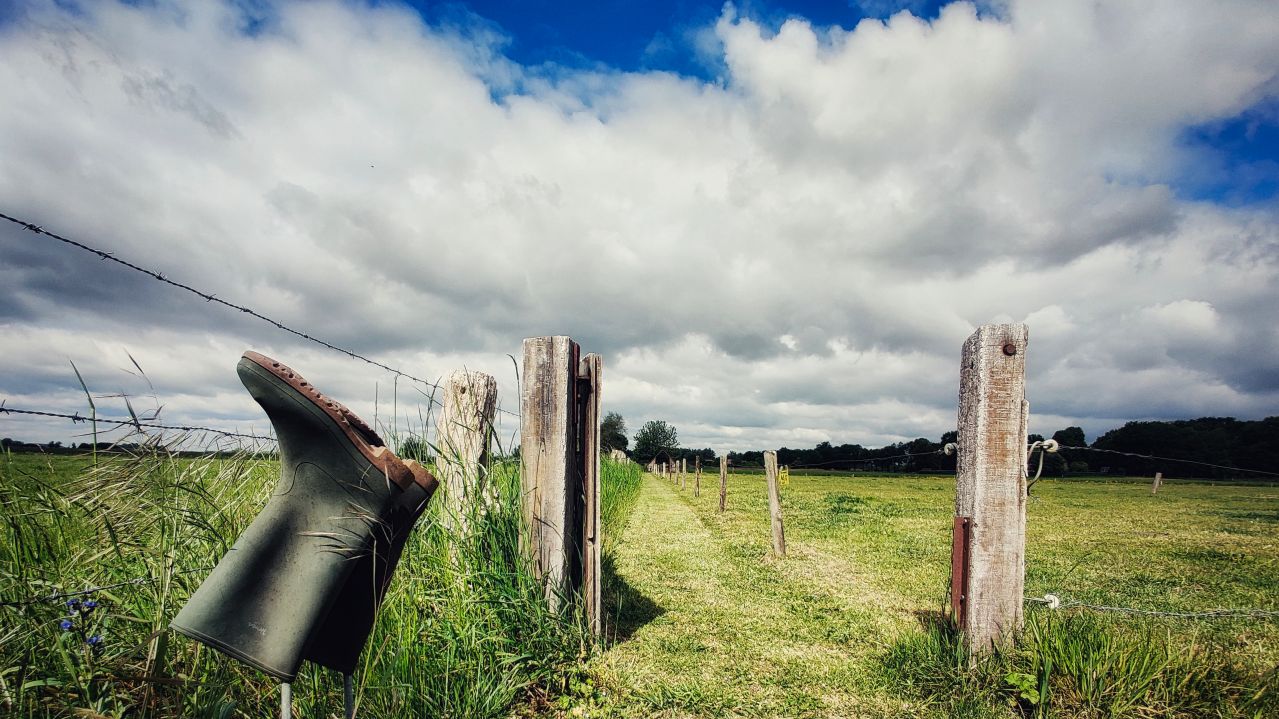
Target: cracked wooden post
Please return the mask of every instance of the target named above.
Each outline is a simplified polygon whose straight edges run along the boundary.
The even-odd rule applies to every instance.
[[[1025,358],[1029,332],[1024,324],[985,324],[968,338],[962,349],[958,420],[956,516],[952,552],[952,615],[972,652],[984,652],[995,646],[1009,644],[1022,623],[1023,609],[1026,508],[1027,423],[1029,406],[1025,398]]]
[[[719,467],[720,486],[719,491],[719,512],[724,512],[726,508],[727,472],[727,456],[720,456]]]
[[[778,472],[777,455],[775,451],[769,450],[763,453],[768,489],[773,551],[779,557],[785,557],[786,551],[781,505],[778,483]]]
[[[444,385],[442,408],[436,421],[436,473],[444,489],[444,522],[446,526],[463,533],[468,529],[468,518],[474,516],[480,502],[486,506],[497,499],[492,487],[488,485],[489,449],[497,397],[497,383],[494,377],[485,373],[460,370],[452,373]]]
[[[699,455],[695,457],[695,480],[694,497],[700,497],[700,482],[702,473],[701,466],[701,456]]]
[[[600,625],[600,551],[601,537],[599,495],[599,408],[602,362],[598,355],[581,356],[579,346],[566,336],[529,338],[523,341],[523,375],[521,389],[521,509],[524,525],[523,548],[532,558],[535,575],[545,583],[547,602],[557,610],[563,597],[578,596],[583,600],[591,628],[598,633]]]

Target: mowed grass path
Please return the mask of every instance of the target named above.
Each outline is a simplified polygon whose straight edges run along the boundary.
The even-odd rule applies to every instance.
[[[947,587],[954,484],[951,478],[877,477],[793,477],[783,496],[789,555],[783,561],[771,557],[765,484],[761,475],[731,475],[728,512],[717,512],[718,477],[706,475],[701,496],[694,498],[692,478],[683,491],[656,477],[646,476],[637,506],[613,558],[615,571],[627,587],[616,623],[622,636],[593,665],[608,696],[606,713],[624,716],[881,717],[945,715],[888,678],[881,660],[895,642],[921,630],[921,620],[941,610]],[[1155,497],[1140,483],[1041,482],[1029,506],[1027,594],[1054,592],[1078,601],[1173,611],[1239,607],[1279,610],[1279,488],[1169,484]],[[1207,638],[1228,646],[1243,664],[1263,671],[1279,663],[1279,622],[1262,620],[1191,621],[1111,615],[1106,619],[1133,629],[1151,628],[1188,647]]]

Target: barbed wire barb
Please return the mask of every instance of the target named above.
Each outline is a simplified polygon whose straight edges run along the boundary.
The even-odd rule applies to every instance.
[[[47,595],[38,595],[22,600],[0,602],[0,606],[13,607],[19,607],[92,594],[120,587],[138,585],[158,581],[160,577],[142,577],[105,585],[97,586],[73,592],[57,592]],[[203,571],[211,571],[213,567],[207,566],[173,572],[173,575],[183,575]]]
[[[1120,455],[1149,460],[1184,463],[1238,472],[1246,472],[1264,475],[1279,477],[1279,472],[1238,467],[1211,463],[1194,460],[1163,457],[1124,451],[1087,447],[1064,445],[1059,445],[1059,449],[1098,452]]]
[[[97,417],[93,421],[107,425],[117,425],[113,429],[124,427],[146,428],[190,432],[206,432],[220,435],[226,437],[230,437],[275,442],[276,438],[269,436],[235,432],[200,426],[190,426],[170,425],[140,421],[135,418],[109,418]],[[0,414],[15,414],[68,419],[75,423],[86,422],[90,419],[76,413],[70,414],[55,412],[21,409],[0,405]]]

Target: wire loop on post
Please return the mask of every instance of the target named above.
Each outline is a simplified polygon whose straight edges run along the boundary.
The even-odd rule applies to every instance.
[[[1036,441],[1031,444],[1028,450],[1028,455],[1032,454],[1036,449],[1040,449],[1038,466],[1034,478],[1028,480],[1026,490],[1028,496],[1032,486],[1040,479],[1043,469],[1045,453],[1056,453],[1059,448],[1059,443],[1054,439]],[[1023,476],[1028,478],[1028,468],[1023,468]]]

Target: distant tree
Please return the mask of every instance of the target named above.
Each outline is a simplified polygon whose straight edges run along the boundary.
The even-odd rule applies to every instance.
[[[629,441],[626,435],[626,426],[623,418],[618,412],[608,412],[601,423],[601,443],[603,450],[607,452],[613,449],[619,449],[625,452],[628,448]]]
[[[673,459],[675,455],[671,450],[676,450],[679,446],[677,431],[675,427],[662,420],[650,420],[635,434],[634,458],[642,464],[649,462],[665,450]]]
[[[1071,426],[1056,432],[1052,435],[1052,439],[1056,441],[1061,445],[1079,447],[1087,447],[1085,435],[1082,429],[1077,426]]]

